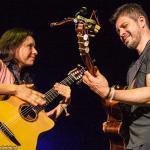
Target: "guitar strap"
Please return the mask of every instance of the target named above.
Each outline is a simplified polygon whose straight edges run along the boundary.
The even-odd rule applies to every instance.
[[[134,64],[131,68],[130,70],[129,68],[128,74],[130,74],[130,76],[128,76],[128,77],[127,81],[128,79],[128,83],[129,87],[131,87],[133,83],[134,78],[135,79],[138,72],[143,62],[145,57],[148,50],[150,50],[150,40],[149,40],[146,45],[143,52],[140,56],[139,58]]]

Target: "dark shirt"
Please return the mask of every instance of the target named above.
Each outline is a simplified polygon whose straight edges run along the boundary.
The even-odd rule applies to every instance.
[[[126,148],[131,149],[134,147],[141,145],[145,143],[149,143],[150,127],[150,108],[149,106],[133,105],[132,104],[130,114],[131,118],[131,122],[129,126],[129,141]],[[130,67],[128,73],[127,77],[128,81],[127,81],[129,85],[132,79],[130,78],[133,76],[134,72],[137,72],[135,76],[135,79],[134,88],[137,88],[146,86],[146,75],[150,73],[150,42],[148,42],[143,52],[136,62]],[[141,61],[141,64],[138,63]],[[139,64],[140,66],[140,67],[138,66]],[[142,59],[140,58],[143,57]]]

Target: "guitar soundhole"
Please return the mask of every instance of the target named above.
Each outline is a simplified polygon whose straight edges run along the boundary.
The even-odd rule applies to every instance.
[[[37,116],[37,112],[32,108],[34,107],[28,104],[24,104],[22,105],[21,105],[19,109],[19,114],[20,112],[21,117],[27,121],[32,122],[36,120],[38,115]]]

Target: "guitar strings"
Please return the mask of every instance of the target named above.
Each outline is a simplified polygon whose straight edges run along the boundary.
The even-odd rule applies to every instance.
[[[51,98],[52,99],[47,99],[49,103],[50,102],[55,98],[56,98],[56,96],[60,95],[57,93],[56,92],[54,89],[52,89],[46,93],[44,94],[47,96]],[[19,112],[18,114],[16,114],[13,118],[13,119],[9,120],[4,124],[6,125],[10,125],[8,126],[14,125],[15,121],[18,121],[16,120],[21,119]],[[31,109],[32,109],[36,106],[29,105],[32,107],[27,107],[27,109],[23,110],[22,113],[23,114],[25,115],[31,111]],[[68,80],[67,80],[67,78],[62,81],[62,82],[59,83],[67,84],[67,82],[71,85],[74,81],[71,77],[68,76],[68,79],[71,79],[69,80],[71,81],[73,82],[68,82],[70,81]],[[0,127],[1,128],[2,128],[2,124]],[[38,111],[41,109],[37,109]],[[53,94],[54,97],[52,97]],[[7,129],[3,130],[6,131],[6,130]]]
[[[19,121],[17,120],[21,119],[20,114],[16,114],[13,118],[10,118],[12,119],[7,121],[7,123],[6,121],[4,125],[6,125],[6,127],[8,126],[12,126],[15,125],[16,121]],[[4,127],[3,125],[4,124],[0,125],[0,130],[1,128],[4,133],[5,131],[10,135],[12,134],[11,131],[7,130],[8,129]],[[31,109],[35,107],[34,106],[30,107],[31,105],[24,110],[23,111],[22,113],[25,115],[26,114],[29,112],[30,112]],[[49,95],[50,93],[55,95],[54,92],[53,94],[51,90],[48,94],[48,91],[45,95],[51,96]],[[8,132],[9,132],[10,133],[8,133]]]
[[[21,119],[20,114],[16,114],[13,118],[10,119],[12,120],[9,120],[6,122],[5,123],[6,126],[11,126],[15,125],[16,121],[19,121],[17,120]],[[30,109],[32,109],[36,106],[29,105],[32,107],[27,107],[26,109],[22,111],[22,114],[26,115],[27,114],[32,110]],[[0,127],[0,129],[2,129],[5,133],[5,131],[9,134],[11,135],[12,133],[8,130],[6,129],[8,128],[4,128],[2,124]],[[56,95],[56,92],[55,94],[53,93],[51,92],[53,91],[50,91],[48,92],[44,95],[50,96],[50,93]]]

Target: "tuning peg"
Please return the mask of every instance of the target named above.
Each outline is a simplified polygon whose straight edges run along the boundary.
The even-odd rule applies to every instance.
[[[89,45],[89,41],[85,41],[84,44],[85,48],[86,47]]]
[[[86,47],[85,50],[86,53],[89,53],[89,49],[90,51],[89,47]]]
[[[84,34],[83,38],[85,41],[88,40],[88,34]]]
[[[98,33],[101,27],[99,25],[95,25],[94,32],[97,33]]]

